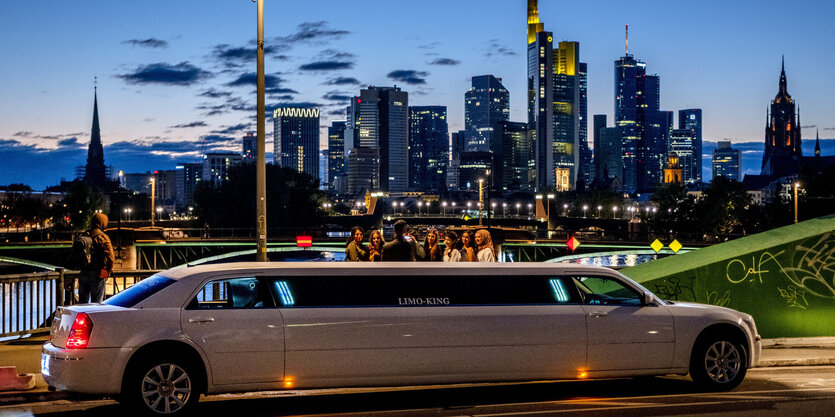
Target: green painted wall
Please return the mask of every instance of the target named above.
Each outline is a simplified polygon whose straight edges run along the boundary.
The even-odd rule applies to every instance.
[[[765,338],[835,336],[835,215],[830,215],[724,243],[621,270],[625,274],[665,299],[695,302],[724,306],[749,313],[755,318],[760,334]]]

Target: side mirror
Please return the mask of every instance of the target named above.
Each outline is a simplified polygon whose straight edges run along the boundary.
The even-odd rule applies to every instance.
[[[646,306],[653,305],[654,298],[652,294],[646,291],[643,295],[643,305]]]

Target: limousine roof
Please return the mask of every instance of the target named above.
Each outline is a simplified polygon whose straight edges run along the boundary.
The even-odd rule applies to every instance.
[[[557,273],[573,272],[578,273],[601,273],[616,274],[613,270],[605,267],[571,264],[547,263],[458,263],[400,262],[242,262],[226,263],[179,267],[161,272],[163,276],[174,279],[206,274],[243,272],[261,274],[300,272],[311,275],[325,275],[332,274],[336,271],[351,271],[350,275],[381,274],[419,275],[430,273],[434,274],[469,275],[490,274],[507,275],[515,273],[532,273],[550,271]]]

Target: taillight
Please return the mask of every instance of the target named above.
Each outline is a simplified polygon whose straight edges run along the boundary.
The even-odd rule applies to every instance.
[[[66,348],[82,349],[87,347],[93,324],[88,315],[84,313],[79,313],[76,317],[69,332],[69,336],[66,342]]]

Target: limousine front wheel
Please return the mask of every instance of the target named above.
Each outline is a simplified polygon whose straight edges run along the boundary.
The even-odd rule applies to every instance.
[[[175,357],[173,358],[160,358],[156,360],[146,360],[136,366],[132,373],[132,381],[129,385],[130,392],[122,393],[130,397],[130,402],[144,410],[147,415],[178,415],[195,403],[198,399],[200,394],[193,369],[188,361]]]
[[[747,363],[745,351],[741,344],[733,338],[724,336],[715,336],[700,340],[694,348],[690,366],[690,374],[694,382],[709,390],[729,390],[734,388],[742,382],[747,370]]]

